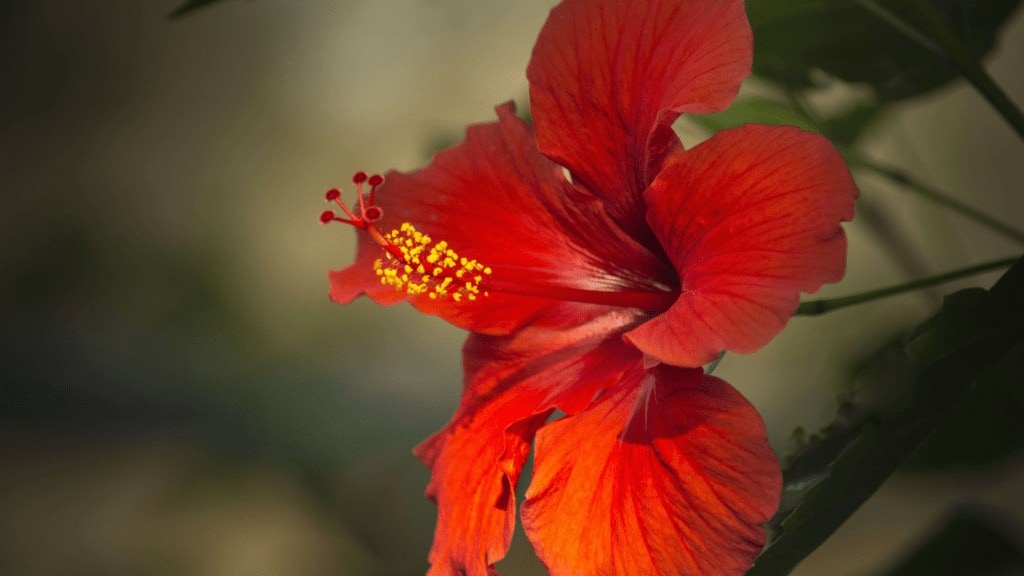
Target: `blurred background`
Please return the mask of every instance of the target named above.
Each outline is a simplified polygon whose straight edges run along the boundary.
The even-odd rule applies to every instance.
[[[0,240],[0,573],[9,575],[106,574],[282,575],[287,574],[399,575],[424,573],[436,510],[422,495],[429,476],[410,448],[448,421],[459,392],[461,332],[403,306],[386,309],[361,301],[343,308],[328,301],[326,272],[347,265],[355,248],[352,231],[317,224],[325,189],[348,185],[352,173],[423,166],[438,147],[458,140],[465,124],[493,119],[492,106],[512,98],[526,105],[525,63],[552,1],[484,2],[465,0],[226,1],[171,22],[178,0],[38,1],[0,1]],[[943,293],[968,285],[990,286],[997,273],[815,318],[795,318],[782,336],[754,356],[727,356],[715,372],[738,387],[763,413],[775,449],[785,453],[794,427],[816,430],[829,421],[857,366],[885,341],[935,312]],[[960,81],[928,96],[899,103],[867,136],[867,150],[990,213],[1024,224],[1024,145],[976,93]],[[1017,453],[980,465],[898,474],[796,573],[806,575],[868,575],[889,566],[952,510],[967,504],[989,510],[1015,539],[1024,523],[1024,459]],[[1019,245],[866,175],[860,179],[875,226],[852,222],[848,279],[822,294],[847,294],[1019,253]],[[1024,102],[1024,18],[1015,15],[986,65],[1018,105]],[[542,574],[521,533],[501,573]],[[676,126],[689,145],[707,137],[694,123]],[[880,221],[901,240],[897,250],[876,225]]]

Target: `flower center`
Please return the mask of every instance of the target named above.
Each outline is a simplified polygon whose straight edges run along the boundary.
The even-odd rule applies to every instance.
[[[347,217],[340,217],[332,210],[324,211],[320,217],[322,223],[339,222],[353,226],[364,231],[383,251],[383,256],[374,262],[374,269],[382,284],[411,295],[426,295],[432,299],[450,298],[456,302],[472,302],[496,292],[541,298],[640,309],[658,312],[666,310],[679,297],[679,291],[647,290],[598,291],[545,284],[531,284],[503,281],[491,277],[492,268],[476,260],[462,257],[444,240],[437,241],[406,222],[385,235],[373,224],[384,216],[383,210],[374,204],[376,190],[383,182],[383,176],[357,172],[352,179],[357,188],[358,214],[345,205],[337,188],[326,192],[326,201],[335,203]],[[369,185],[369,194],[364,193],[364,185]]]
[[[357,189],[359,215],[355,213],[344,204],[339,189],[330,189],[326,195],[326,200],[337,204],[348,218],[339,217],[330,209],[320,215],[321,223],[340,222],[363,230],[384,250],[384,257],[374,262],[374,269],[382,284],[411,295],[427,295],[432,299],[449,297],[457,303],[463,300],[474,301],[479,297],[490,295],[486,290],[481,290],[481,281],[493,271],[475,260],[461,257],[443,240],[436,242],[429,236],[419,231],[410,223],[402,223],[401,227],[383,235],[373,224],[383,216],[383,210],[374,204],[376,188],[384,181],[380,175],[368,176],[360,171],[352,177]],[[371,186],[368,197],[364,195],[363,184]]]

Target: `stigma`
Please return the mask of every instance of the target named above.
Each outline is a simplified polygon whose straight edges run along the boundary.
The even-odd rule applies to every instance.
[[[328,190],[325,196],[326,201],[334,203],[343,211],[347,218],[338,217],[333,210],[327,210],[321,213],[320,218],[321,223],[339,222],[353,226],[362,230],[372,229],[372,223],[380,219],[383,215],[383,210],[375,205],[375,197],[377,188],[383,183],[383,177],[378,174],[369,176],[364,172],[358,172],[351,178],[357,189],[359,215],[348,208],[341,198],[341,191],[335,188]],[[370,188],[368,195],[364,193],[364,187],[367,183]]]
[[[335,204],[343,211],[344,217],[339,216],[332,210],[325,210],[320,217],[321,223],[341,222],[363,231],[382,249],[383,255],[372,264],[381,284],[413,296],[425,295],[433,300],[449,298],[455,302],[475,301],[490,294],[483,285],[486,277],[492,275],[492,269],[475,260],[462,257],[444,240],[437,241],[416,229],[411,223],[405,222],[387,234],[382,234],[374,224],[384,216],[383,210],[375,204],[376,189],[383,183],[383,176],[358,172],[351,178],[357,189],[358,204],[352,210],[342,201],[340,189],[330,189],[325,196],[326,200]],[[365,185],[369,185],[369,193],[364,192]]]

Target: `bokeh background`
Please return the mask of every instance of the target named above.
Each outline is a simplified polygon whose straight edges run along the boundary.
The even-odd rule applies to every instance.
[[[0,573],[11,575],[106,574],[282,575],[287,574],[422,574],[433,530],[434,506],[421,496],[429,475],[409,450],[448,419],[458,397],[462,332],[401,306],[385,310],[362,300],[344,308],[328,302],[326,271],[346,265],[355,247],[352,231],[317,225],[324,189],[347,184],[355,170],[415,169],[439,147],[457,141],[465,124],[490,120],[493,106],[508,99],[526,103],[525,65],[552,0],[497,2],[462,0],[225,1],[176,21],[167,19],[177,0],[0,1],[0,432]],[[994,274],[813,319],[798,318],[767,348],[751,356],[727,356],[715,372],[740,388],[763,413],[776,450],[785,453],[794,427],[815,430],[830,420],[855,367],[887,339],[932,314],[944,293],[959,286],[991,284]],[[867,137],[872,153],[1007,221],[1024,224],[1024,146],[978,95],[960,81],[928,96],[899,104]],[[981,505],[1019,539],[1024,521],[1024,458],[1017,454],[983,466],[898,475],[797,572],[806,575],[867,575],[890,565],[955,507]],[[1021,247],[879,180],[860,176],[870,219],[851,223],[848,279],[822,294],[846,294],[1018,253]],[[1018,13],[1007,26],[987,67],[1018,104],[1024,103],[1024,18]],[[514,575],[543,573],[521,533],[501,570]],[[684,120],[677,127],[688,144],[707,135]]]

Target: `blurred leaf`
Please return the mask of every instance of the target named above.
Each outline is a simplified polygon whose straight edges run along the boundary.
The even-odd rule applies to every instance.
[[[812,132],[817,131],[813,123],[803,115],[789,106],[763,97],[750,97],[735,102],[726,110],[721,113],[693,115],[686,116],[703,128],[711,132],[735,128],[750,123],[774,125],[793,125]]]
[[[772,527],[782,531],[759,557],[748,575],[765,576],[786,574],[816,548],[866,500],[932,432],[971,386],[986,384],[989,380],[979,376],[998,363],[1000,358],[1024,343],[1024,260],[1019,260],[990,291],[972,289],[950,295],[937,315],[920,326],[907,348],[908,366],[914,375],[908,390],[912,396],[894,399],[876,411],[868,410],[850,425],[833,424],[821,438],[839,438],[839,442],[822,442],[819,447],[809,446],[786,468],[784,490],[790,498],[789,506],[772,521]]]
[[[206,7],[214,3],[222,1],[223,0],[188,0],[172,12],[168,18],[175,19],[201,8]]]
[[[881,117],[886,108],[875,100],[874,102],[858,103],[834,117],[825,120],[824,131],[831,141],[841,147],[851,147],[861,138],[868,128]]]
[[[934,53],[867,10],[855,0],[748,0],[746,4],[755,39],[754,73],[792,88],[806,88],[827,84],[829,75],[849,82],[870,84],[882,102],[917,96],[935,89],[958,77],[960,73],[949,61]],[[1021,0],[929,0],[938,7],[951,28],[975,58],[980,59],[992,50],[999,29],[1008,19]],[[877,4],[908,23],[914,22],[913,0],[877,0]]]
[[[821,132],[838,145],[848,147],[853,145],[870,125],[883,113],[884,106],[876,101],[854,103],[849,108],[842,110],[835,116],[821,120],[822,125],[818,126],[799,111],[788,104],[761,97],[749,97],[735,102],[725,111],[718,113],[686,116],[691,120],[709,132],[714,132],[738,127],[749,123],[796,126],[810,132]]]
[[[969,390],[965,396],[953,409],[949,417],[908,460],[906,466],[915,470],[984,465],[993,463],[1020,451],[1024,446],[1024,345],[1017,345],[979,376],[979,384]]]
[[[779,510],[769,527],[779,531],[781,523],[791,511],[802,503],[809,490],[828,474],[829,466],[855,441],[866,426],[877,424],[881,416],[907,407],[907,384],[918,372],[903,351],[903,346],[898,340],[888,344],[859,364],[850,391],[839,398],[836,416],[827,427],[810,436],[801,428],[794,432],[795,449],[784,461],[785,485]]]
[[[910,359],[921,365],[933,364],[959,351],[977,341],[986,330],[991,312],[988,310],[989,293],[982,288],[968,288],[946,297],[941,311],[920,325],[914,332],[905,349]]]
[[[975,576],[999,576],[1024,570],[1024,554],[1007,534],[983,513],[962,511],[950,518],[945,525],[892,569],[884,572],[882,576],[958,576],[968,574]]]

